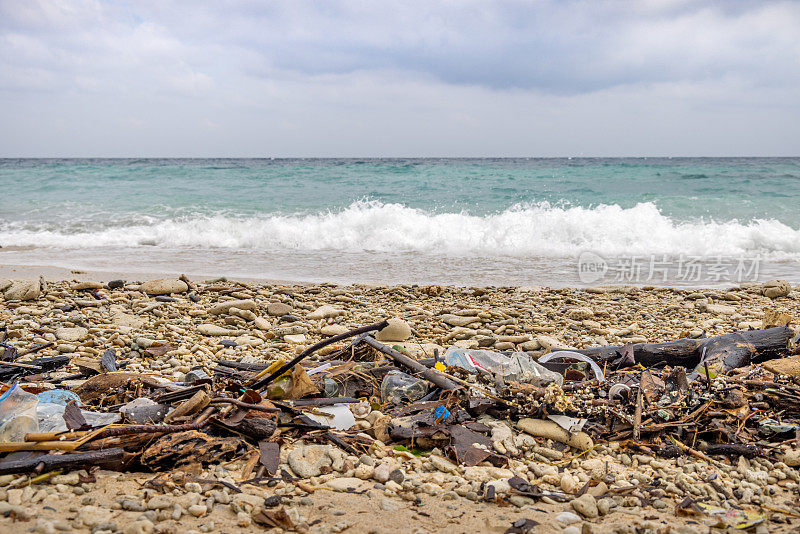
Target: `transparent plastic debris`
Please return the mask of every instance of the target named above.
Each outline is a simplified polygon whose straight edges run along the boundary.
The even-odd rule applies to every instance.
[[[286,375],[281,377],[270,383],[267,387],[267,398],[274,400],[280,400],[286,397],[293,388],[293,381],[290,375]]]
[[[323,390],[324,396],[329,398],[334,397],[338,397],[340,394],[340,388],[338,383],[331,378],[327,377],[323,381]]]
[[[555,359],[572,359],[587,363],[592,370],[597,380],[601,382],[605,381],[604,373],[597,363],[587,356],[582,354],[570,351],[556,351],[544,355],[539,358],[539,363],[545,363]]]
[[[427,394],[428,390],[428,383],[421,379],[412,376],[397,370],[387,372],[381,384],[381,397],[383,403],[400,404],[404,401],[408,401],[412,402],[421,398]]]
[[[36,413],[37,404],[40,402],[37,396],[23,390],[16,382],[12,387],[7,390],[0,398],[0,443],[15,442],[23,441],[26,434],[40,431]]]
[[[329,406],[317,407],[312,411],[305,412],[306,416],[319,423],[340,430],[348,430],[357,422],[348,404],[341,403]]]
[[[37,407],[35,413],[37,418],[39,431],[44,432],[64,432],[68,430],[66,423],[63,416],[66,406],[61,404],[47,403],[40,403]],[[119,413],[106,413],[81,410],[81,413],[88,424],[92,427],[100,427],[121,421],[121,417]]]
[[[564,377],[559,373],[546,369],[527,354],[522,352],[515,352],[508,356],[498,352],[483,350],[458,348],[452,347],[446,351],[443,358],[445,364],[463,369],[471,373],[482,373],[499,376],[505,379],[519,382],[530,383],[537,386],[546,385],[552,383],[563,385]]]
[[[53,389],[42,392],[37,395],[40,403],[49,403],[66,405],[71,401],[75,401],[79,406],[81,403],[80,397],[74,392],[62,389]]]

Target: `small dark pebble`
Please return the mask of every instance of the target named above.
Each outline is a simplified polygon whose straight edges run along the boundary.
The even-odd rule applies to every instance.
[[[230,347],[236,347],[237,345],[237,343],[235,341],[231,340],[221,340],[220,343],[221,346]]]
[[[109,289],[116,289],[124,287],[125,281],[123,280],[119,279],[117,280],[113,280],[108,282],[107,287]]]
[[[395,469],[389,473],[389,480],[391,480],[397,483],[397,484],[401,484],[404,480],[404,475],[402,471],[398,469]]]
[[[200,301],[200,297],[193,291],[191,292],[189,292],[187,296],[192,302],[196,302],[195,303]]]
[[[282,316],[278,319],[282,322],[296,322],[300,320],[298,317],[288,314],[283,316]]]
[[[175,302],[176,299],[173,297],[164,295],[160,295],[155,297],[155,300],[161,302]]]
[[[72,311],[76,309],[74,306],[70,305],[65,305],[57,308],[63,312],[68,312]]]
[[[266,497],[264,501],[264,507],[271,508],[280,505],[282,501],[282,495],[271,495],[273,496]]]

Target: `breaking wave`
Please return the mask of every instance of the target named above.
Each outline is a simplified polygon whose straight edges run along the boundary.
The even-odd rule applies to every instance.
[[[480,216],[466,213],[433,213],[396,204],[360,200],[341,210],[311,214],[240,216],[199,214],[163,219],[140,216],[118,221],[69,223],[65,224],[0,223],[0,245],[69,248],[121,247],[210,248],[250,249],[264,251],[416,252],[425,254],[536,257],[565,257],[590,249],[609,255],[634,254],[748,255],[760,254],[771,259],[800,259],[800,231],[774,219],[755,219],[747,222],[706,220],[680,221],[663,214],[654,203],[640,203],[628,209],[615,205],[601,205],[590,208],[542,203],[513,206],[502,212]]]

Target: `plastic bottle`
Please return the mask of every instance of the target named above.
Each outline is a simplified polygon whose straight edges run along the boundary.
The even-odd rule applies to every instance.
[[[0,397],[0,442],[16,442],[23,441],[26,434],[40,431],[36,413],[36,408],[39,401],[36,395],[26,392],[16,383]]]
[[[381,384],[381,395],[383,403],[401,404],[405,400],[412,402],[424,396],[428,391],[428,386],[427,382],[397,370],[387,372]]]
[[[443,359],[446,365],[460,368],[475,374],[482,373],[499,376],[505,379],[537,385],[543,385],[551,383],[563,384],[564,379],[562,375],[545,368],[524,352],[515,352],[508,356],[498,352],[483,350],[451,347],[445,353]]]

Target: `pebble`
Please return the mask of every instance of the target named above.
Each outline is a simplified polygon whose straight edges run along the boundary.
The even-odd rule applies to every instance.
[[[207,506],[202,504],[196,504],[189,506],[187,510],[189,514],[195,517],[200,517],[206,514],[208,510]]]
[[[572,508],[582,516],[590,519],[598,517],[599,513],[595,497],[588,493],[570,501]]]
[[[563,524],[568,525],[576,523],[581,522],[581,518],[574,513],[570,512],[563,512],[558,514],[555,518],[558,522]]]

